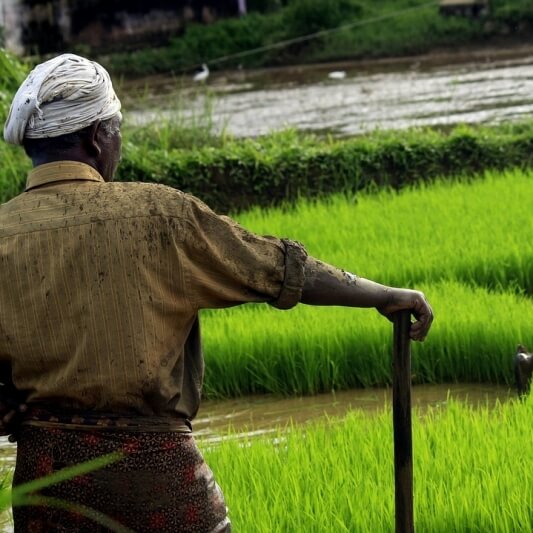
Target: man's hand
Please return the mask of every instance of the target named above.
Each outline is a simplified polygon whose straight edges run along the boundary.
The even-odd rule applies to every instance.
[[[410,310],[416,320],[412,325],[410,331],[410,338],[417,341],[423,341],[429,331],[433,318],[433,312],[423,293],[414,290],[389,287],[338,269],[334,266],[328,265],[312,257],[307,257],[305,269],[305,281],[300,302],[311,305],[335,305],[351,307],[375,308],[382,314],[392,320],[392,314],[397,311],[404,310]]]
[[[378,311],[392,321],[394,312],[405,310],[410,310],[416,320],[411,326],[410,331],[410,339],[417,341],[423,341],[427,335],[433,320],[433,312],[429,303],[422,292],[408,289],[389,288],[389,298],[386,304],[376,307]]]

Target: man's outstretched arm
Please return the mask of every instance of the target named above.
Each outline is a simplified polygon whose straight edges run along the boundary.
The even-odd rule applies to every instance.
[[[433,312],[423,293],[419,291],[385,286],[344,271],[308,256],[305,266],[305,280],[301,300],[305,304],[326,306],[331,305],[351,307],[375,308],[390,320],[394,312],[402,310],[411,310],[416,320],[411,326],[410,335],[413,340],[423,341],[429,331],[433,318]]]

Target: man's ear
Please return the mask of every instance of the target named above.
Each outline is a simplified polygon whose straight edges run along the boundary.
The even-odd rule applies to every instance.
[[[85,147],[89,154],[93,157],[98,158],[102,152],[101,143],[101,139],[102,131],[101,126],[101,122],[98,118],[88,129],[88,133],[86,139]]]

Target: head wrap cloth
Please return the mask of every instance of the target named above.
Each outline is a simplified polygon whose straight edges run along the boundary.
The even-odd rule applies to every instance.
[[[73,54],[63,54],[39,65],[32,70],[15,95],[4,129],[5,142],[22,145],[24,138],[34,139],[55,137],[80,130],[99,120],[107,120],[120,112],[121,104],[113,89],[110,77],[106,70],[99,64]]]

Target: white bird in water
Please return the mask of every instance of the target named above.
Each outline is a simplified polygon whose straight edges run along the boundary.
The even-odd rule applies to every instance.
[[[337,80],[344,79],[346,76],[346,72],[344,71],[333,71],[328,73],[328,78]]]
[[[210,72],[208,66],[205,64],[202,65],[202,70],[194,75],[193,80],[193,81],[198,82],[204,82],[209,76]]]

